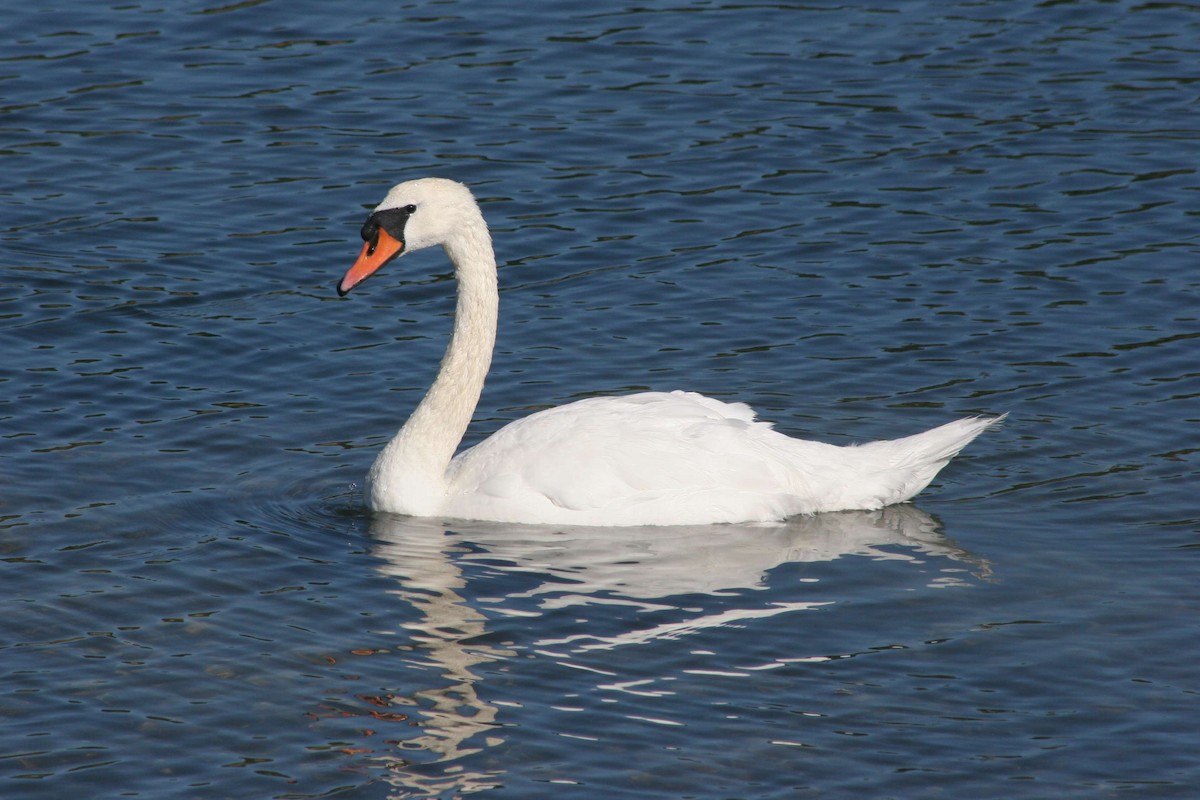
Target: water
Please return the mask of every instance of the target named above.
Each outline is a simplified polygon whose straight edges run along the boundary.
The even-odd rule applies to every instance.
[[[989,3],[538,5],[432,2],[380,7],[314,3],[30,4],[9,9],[0,54],[1,239],[0,498],[0,795],[17,798],[603,797],[660,798],[1191,796],[1200,780],[1196,464],[1200,415],[1197,194],[1200,17],[1190,3]],[[840,443],[910,433],[962,414],[1010,412],[1006,426],[973,444],[912,507],[798,520],[787,526],[594,532],[370,517],[358,494],[367,465],[431,380],[448,327],[453,287],[439,253],[412,255],[343,300],[332,286],[354,257],[363,214],[393,182],[429,173],[470,182],[494,227],[504,290],[497,358],[469,440],[537,408],[593,393],[682,387],[749,402],[786,432]]]

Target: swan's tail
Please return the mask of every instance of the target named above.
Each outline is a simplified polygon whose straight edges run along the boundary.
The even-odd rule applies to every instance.
[[[984,431],[1002,422],[1007,414],[996,417],[973,417],[960,419],[930,430],[911,436],[893,440],[872,442],[852,447],[855,455],[864,459],[877,480],[873,487],[863,487],[872,495],[870,507],[880,507],[908,500],[924,489],[945,465],[969,443]]]

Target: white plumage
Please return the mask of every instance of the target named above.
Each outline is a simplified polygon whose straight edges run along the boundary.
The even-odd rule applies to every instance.
[[[487,226],[467,187],[447,179],[425,178],[396,185],[363,225],[364,251],[339,284],[342,295],[391,259],[407,251],[441,243],[454,265],[460,286],[454,331],[436,381],[402,429],[378,456],[367,478],[366,495],[370,508],[393,513],[511,522],[611,526],[691,524],[779,520],[794,515],[839,510],[874,509],[907,500],[927,486],[940,469],[970,441],[1001,418],[964,418],[908,438],[842,447],[787,437],[759,420],[745,403],[727,403],[690,392],[653,392],[587,399],[535,413],[509,424],[476,446],[454,455],[477,404],[492,356],[498,311],[495,261]]]

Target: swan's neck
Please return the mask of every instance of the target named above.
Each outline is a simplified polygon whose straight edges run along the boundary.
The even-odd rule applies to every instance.
[[[460,229],[455,237],[443,245],[454,266],[459,285],[453,331],[435,382],[403,427],[378,456],[368,476],[367,499],[373,509],[417,515],[436,515],[446,494],[446,470],[470,422],[479,399],[490,364],[495,339],[498,315],[498,294],[495,257],[486,225],[480,216],[478,223]]]

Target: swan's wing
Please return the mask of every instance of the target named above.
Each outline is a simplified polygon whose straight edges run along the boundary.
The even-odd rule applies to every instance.
[[[759,422],[746,404],[723,402],[693,393],[671,392],[588,399],[535,414],[506,426],[487,440],[454,458],[447,475],[449,489],[443,513],[463,518],[587,525],[678,524],[777,520],[803,513],[878,508],[907,500],[921,490],[962,447],[1002,418],[966,418],[906,438],[842,447],[788,437]]]
[[[458,515],[496,519],[537,516],[545,521],[581,521],[585,524],[616,524],[614,515],[626,514],[652,524],[657,518],[675,525],[690,519],[719,520],[775,519],[813,509],[803,507],[804,475],[796,461],[807,462],[818,471],[837,447],[787,438],[756,418],[747,404],[723,402],[691,392],[654,393],[607,398],[592,398],[537,413],[509,425],[455,459],[448,474],[452,496],[447,511]]]

